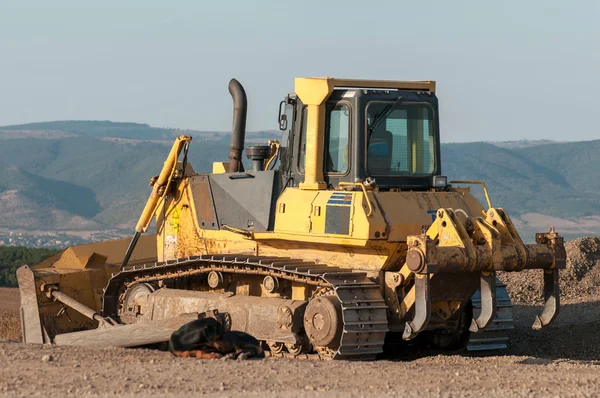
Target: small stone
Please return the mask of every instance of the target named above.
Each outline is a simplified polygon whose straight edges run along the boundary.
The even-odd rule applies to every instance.
[[[307,391],[313,391],[314,389],[314,387],[310,385],[306,385],[304,389]]]
[[[54,360],[53,356],[47,354],[42,357],[42,362],[50,362]]]
[[[138,388],[139,387],[140,388],[144,388],[145,386],[143,383],[139,384]]]
[[[73,368],[79,368],[80,366],[80,364],[77,364],[77,363],[73,365]]]
[[[155,362],[154,358],[153,360],[152,358],[149,362],[150,364],[154,364]]]

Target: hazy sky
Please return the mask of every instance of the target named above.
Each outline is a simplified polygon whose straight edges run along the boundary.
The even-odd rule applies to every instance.
[[[268,0],[240,1],[30,1],[0,1],[0,125],[52,120],[83,119],[144,122],[154,126],[217,130],[230,130],[232,103],[226,87],[231,76],[238,78],[246,88],[249,99],[248,129],[275,129],[278,103],[293,87],[294,76],[326,76],[400,80],[437,79],[442,135],[444,142],[459,141],[530,139],[585,140],[600,138],[600,128],[595,117],[600,105],[600,1],[383,1]]]

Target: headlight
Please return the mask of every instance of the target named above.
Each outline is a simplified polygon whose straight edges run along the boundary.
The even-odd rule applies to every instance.
[[[433,186],[436,188],[442,188],[447,186],[447,177],[445,176],[434,176],[433,179]]]

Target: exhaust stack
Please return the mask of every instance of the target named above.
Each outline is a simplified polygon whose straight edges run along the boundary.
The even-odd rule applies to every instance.
[[[244,148],[247,108],[247,99],[245,91],[241,84],[235,79],[231,79],[229,86],[229,91],[233,99],[234,107],[232,134],[230,149],[230,155],[229,172],[237,172],[244,171],[244,169],[241,158],[241,154]]]

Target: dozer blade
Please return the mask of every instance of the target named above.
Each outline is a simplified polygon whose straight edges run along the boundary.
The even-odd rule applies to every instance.
[[[537,315],[532,327],[533,330],[539,330],[548,325],[555,319],[559,312],[560,304],[560,292],[558,270],[555,269],[551,270],[544,270],[544,308],[541,315]]]
[[[479,332],[489,326],[495,317],[497,308],[496,291],[496,277],[495,272],[481,272],[480,279],[481,309],[480,315],[477,319],[473,319],[469,330],[472,332]]]
[[[414,318],[409,322],[407,322],[402,336],[404,340],[409,340],[415,338],[419,332],[423,331],[427,326],[431,318],[431,304],[430,281],[430,274],[421,274],[419,275],[415,275],[415,302],[414,306],[415,310]]]
[[[121,239],[73,246],[33,266],[23,266],[16,271],[21,297],[21,321],[23,333],[23,342],[28,343],[51,343],[56,335],[70,332],[97,328],[98,322],[105,323],[96,315],[101,313],[102,292],[113,272],[118,270],[130,239]],[[132,254],[128,264],[132,265],[156,262],[156,237],[153,233],[140,237],[136,249]],[[74,298],[89,310],[83,310],[77,305],[73,308],[59,299]]]

